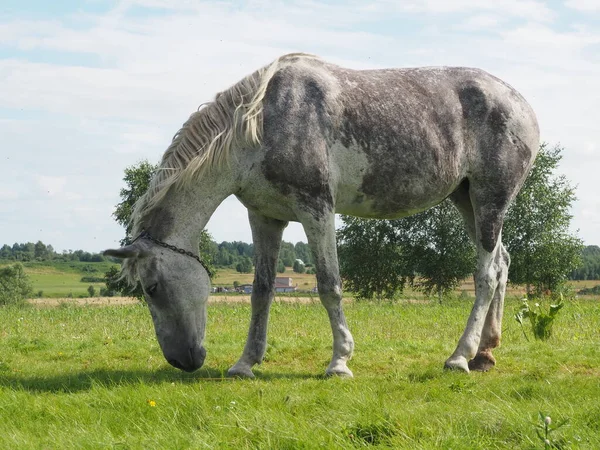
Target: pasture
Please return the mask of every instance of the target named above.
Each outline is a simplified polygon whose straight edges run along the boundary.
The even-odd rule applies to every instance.
[[[347,302],[345,309],[357,346],[351,365],[355,379],[322,378],[331,354],[331,334],[325,310],[317,303],[275,303],[272,309],[267,355],[254,380],[227,379],[222,376],[242,352],[249,318],[249,304],[210,303],[206,345],[208,353],[204,368],[190,375],[170,367],[161,355],[147,308],[142,303],[124,306],[82,307],[65,305],[57,308],[0,308],[0,448],[54,449],[85,448],[278,448],[458,448],[462,449],[519,448],[544,448],[535,432],[539,410],[552,417],[554,423],[567,418],[570,422],[552,437],[565,448],[600,448],[600,305],[598,297],[569,301],[555,324],[554,336],[547,342],[526,341],[512,316],[519,303],[515,298],[506,298],[503,345],[495,351],[498,367],[487,373],[466,374],[443,371],[442,366],[460,334],[472,302],[456,299],[439,306],[435,301],[384,303]]]

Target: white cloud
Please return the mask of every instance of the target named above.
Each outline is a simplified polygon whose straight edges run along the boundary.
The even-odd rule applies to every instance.
[[[538,112],[543,138],[553,143],[561,140],[566,148],[563,166],[568,177],[579,185],[576,224],[590,243],[599,242],[597,219],[591,220],[596,203],[597,146],[600,139],[596,109],[600,101],[600,60],[594,50],[600,42],[598,30],[581,27],[553,27],[557,14],[540,1],[499,0],[487,3],[476,0],[439,0],[396,2],[383,0],[337,4],[304,0],[290,2],[254,0],[242,6],[224,3],[154,0],[119,2],[111,12],[99,16],[83,13],[54,20],[20,20],[0,23],[0,40],[3,46],[28,53],[0,60],[0,108],[43,114],[41,119],[0,119],[4,148],[17,148],[0,192],[0,198],[17,194],[26,201],[6,200],[1,207],[34,209],[44,223],[44,233],[57,248],[83,248],[94,250],[117,243],[122,231],[109,215],[117,201],[124,167],[144,158],[156,163],[175,132],[200,103],[211,99],[215,93],[287,51],[313,52],[337,63],[356,68],[419,65],[465,65],[483,67],[521,90]],[[233,197],[221,206],[208,224],[216,240],[251,240],[246,212]],[[57,53],[78,64],[41,62],[34,57],[41,52]],[[306,240],[300,226],[290,224],[284,238],[289,241]],[[134,6],[161,8],[149,16],[133,15]],[[36,227],[30,227],[28,240],[38,239]],[[38,180],[30,191],[23,177]],[[35,198],[35,185],[45,189],[46,194]],[[410,20],[413,32],[405,33],[402,26]],[[9,235],[5,223],[0,223],[0,234]],[[68,232],[50,234],[49,229],[61,230],[68,226]],[[389,29],[389,20],[398,21],[397,29]],[[28,174],[17,173],[21,167],[28,167]],[[585,2],[570,1],[568,6],[581,5]],[[12,230],[27,228],[15,223]],[[75,21],[86,26],[71,26]]]
[[[589,12],[596,12],[600,11],[600,0],[569,0],[565,2],[566,6],[577,10]]]
[[[503,21],[502,17],[498,15],[482,14],[478,15],[475,15],[468,17],[462,22],[455,26],[458,29],[468,31],[488,31],[497,28]]]

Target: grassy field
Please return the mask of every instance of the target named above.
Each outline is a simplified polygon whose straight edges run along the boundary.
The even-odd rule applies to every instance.
[[[179,372],[164,361],[155,338],[149,314],[144,304],[125,306],[0,309],[0,448],[47,449],[114,448],[148,449],[163,448],[301,449],[318,448],[392,448],[521,449],[543,448],[535,432],[539,410],[552,417],[554,423],[567,418],[570,422],[553,436],[565,448],[600,449],[600,299],[571,301],[560,313],[553,337],[547,342],[526,341],[512,315],[518,304],[516,298],[507,301],[503,346],[495,352],[499,365],[489,373],[460,374],[442,371],[442,365],[462,331],[471,302],[452,300],[441,306],[434,303],[351,303],[346,306],[348,321],[356,341],[355,357],[350,363],[355,379],[321,378],[330,357],[331,337],[326,314],[319,305],[278,303],[273,306],[267,355],[254,380],[223,379],[223,374],[242,352],[249,316],[249,305],[220,303],[210,305],[206,345],[208,354],[204,367],[192,375]]]
[[[33,289],[33,297],[40,297],[39,293],[42,293],[41,297],[50,298],[81,297],[88,297],[88,286],[93,285],[98,295],[101,288],[105,287],[104,282],[84,282],[80,280],[84,277],[92,277],[103,278],[105,273],[113,264],[109,262],[95,263],[90,263],[75,261],[69,262],[28,262],[24,263],[24,268],[32,283]],[[15,263],[11,261],[0,261],[0,267]]]

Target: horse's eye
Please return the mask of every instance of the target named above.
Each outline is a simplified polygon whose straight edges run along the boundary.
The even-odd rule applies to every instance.
[[[147,295],[152,296],[156,291],[158,284],[159,283],[155,283],[145,288]]]

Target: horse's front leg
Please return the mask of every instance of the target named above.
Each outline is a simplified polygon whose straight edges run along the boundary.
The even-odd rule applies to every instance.
[[[354,341],[348,328],[342,307],[342,293],[336,245],[334,213],[326,214],[319,220],[315,220],[312,216],[302,221],[310,246],[315,257],[317,284],[320,299],[328,314],[333,334],[333,354],[331,362],[326,370],[326,375],[354,376],[347,366],[347,361],[351,358],[354,347]]]
[[[283,231],[288,223],[268,218],[253,212],[249,212],[249,219],[253,235],[255,275],[251,297],[251,303],[252,313],[247,341],[242,355],[235,365],[229,369],[228,376],[254,377],[252,367],[256,364],[260,364],[264,356],[266,348],[268,319],[270,306],[274,297],[276,268]]]

